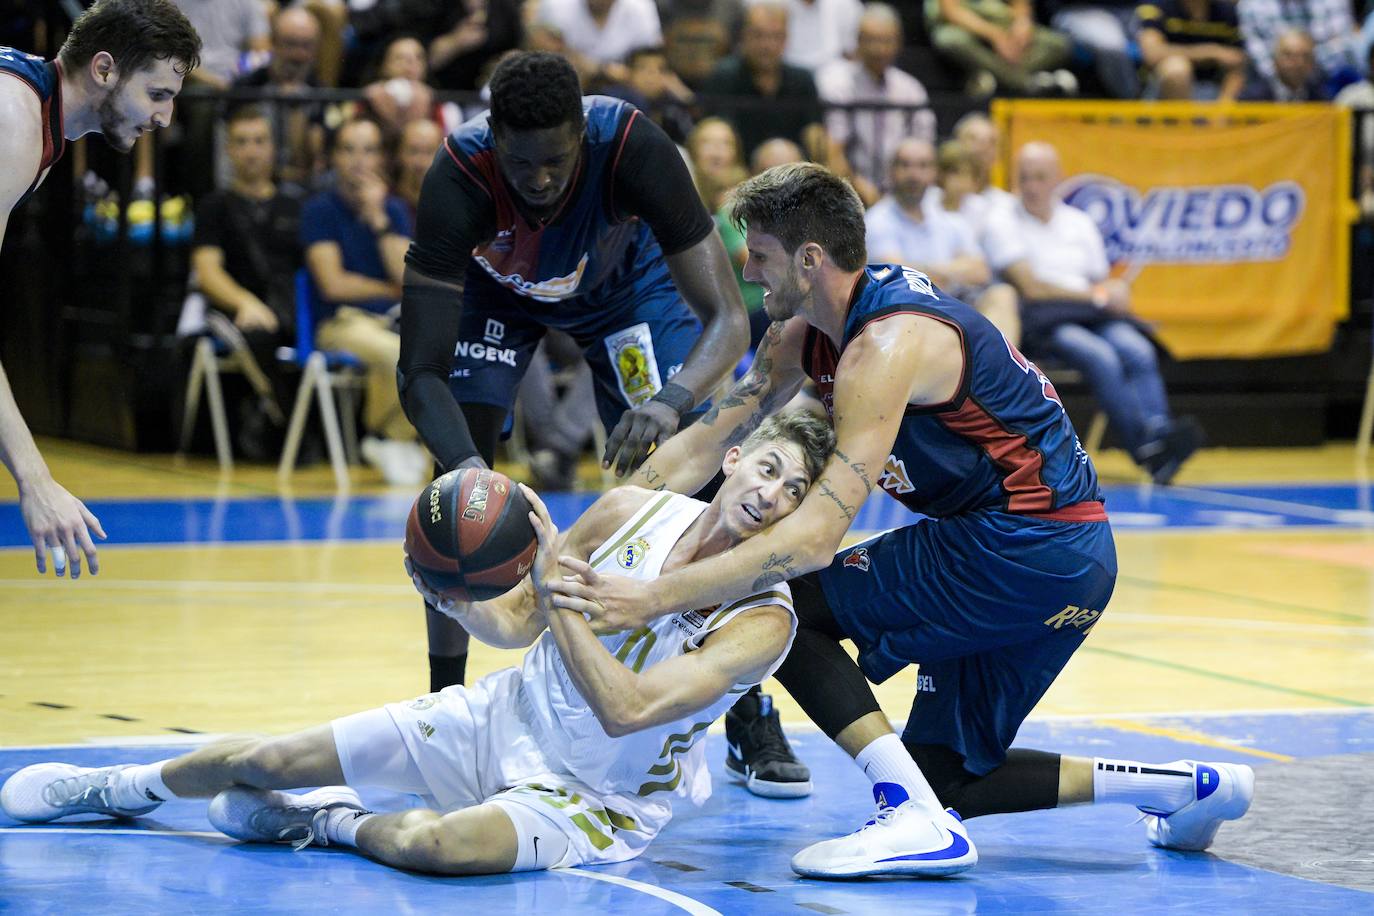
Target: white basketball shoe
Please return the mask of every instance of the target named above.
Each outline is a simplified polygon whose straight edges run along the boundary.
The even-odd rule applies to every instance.
[[[153,799],[147,805],[121,806],[114,803],[114,788],[117,774],[130,765],[88,768],[62,763],[40,763],[23,768],[8,779],[0,790],[0,808],[10,818],[29,823],[42,823],[71,815],[91,813],[114,817],[133,817],[149,813],[161,805],[161,800]]]
[[[933,817],[928,809],[917,807],[899,786],[881,783],[873,787],[880,809],[863,827],[849,835],[814,844],[798,852],[791,861],[791,868],[804,877],[843,878],[879,875],[900,875],[922,877],[942,877],[962,872],[977,864],[978,855],[958,814],[947,808]],[[894,806],[885,802],[902,800]]]
[[[1169,815],[1145,814],[1147,840],[1156,847],[1200,852],[1210,846],[1222,822],[1240,818],[1247,812],[1253,796],[1254,774],[1251,767],[1241,764],[1195,762],[1194,780],[1195,799]]]
[[[324,830],[324,819],[329,810],[340,807],[350,808],[362,813],[369,813],[356,792],[345,786],[324,787],[309,793],[297,795],[279,791],[236,786],[217,794],[211,802],[208,811],[209,822],[218,830],[238,840],[250,842],[277,842],[292,843],[298,850],[310,844],[329,845]]]

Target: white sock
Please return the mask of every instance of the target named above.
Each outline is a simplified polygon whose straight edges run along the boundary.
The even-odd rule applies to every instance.
[[[162,778],[162,769],[171,759],[155,762],[155,763],[131,766],[118,774],[115,787],[115,801],[119,806],[132,808],[146,805],[150,802],[163,802],[180,798],[168,788]]]
[[[895,807],[909,799],[932,814],[942,811],[943,807],[921,771],[897,735],[889,732],[864,747],[854,759],[873,784],[875,797],[880,807],[890,806]]]
[[[1170,814],[1195,800],[1194,766],[1191,762],[1182,760],[1161,764],[1147,764],[1137,761],[1093,758],[1094,803],[1126,803],[1138,806],[1149,813]]]
[[[330,845],[343,845],[353,847],[357,846],[356,835],[362,824],[377,815],[369,811],[360,811],[353,808],[341,806],[327,812],[324,827],[325,837]]]

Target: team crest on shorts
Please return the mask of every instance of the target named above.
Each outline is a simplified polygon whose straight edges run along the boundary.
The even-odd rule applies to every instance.
[[[438,693],[434,693],[419,697],[411,701],[406,705],[413,710],[425,710],[435,706],[438,701]]]
[[[853,568],[866,573],[870,570],[870,560],[868,554],[867,547],[855,547],[848,555],[843,558],[842,564],[844,568]]]
[[[649,549],[649,543],[642,538],[638,538],[626,544],[619,552],[617,558],[618,565],[625,569],[630,570],[637,568],[643,560]]]

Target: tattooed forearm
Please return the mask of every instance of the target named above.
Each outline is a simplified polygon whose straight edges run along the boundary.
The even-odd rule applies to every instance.
[[[742,406],[748,399],[757,397],[768,388],[772,361],[764,357],[758,357],[747,373],[727,394],[714,404],[700,422],[708,426],[713,425],[721,410]]]
[[[780,557],[775,553],[770,553],[770,557],[762,565],[762,570],[768,570],[780,568],[789,575],[793,573],[793,569],[791,565],[793,561],[793,555],[788,555]]]
[[[835,457],[846,464],[860,479],[865,487],[866,491],[871,491],[874,486],[867,472],[866,463],[853,461],[841,450],[836,448],[833,453]]]
[[[770,572],[762,575],[755,580],[750,587],[752,591],[761,591],[786,580],[782,573]]]
[[[667,483],[662,476],[652,467],[646,464],[640,468],[639,472],[644,487],[658,491],[666,489]]]
[[[794,577],[800,573],[793,565],[794,558],[791,554],[780,556],[776,553],[770,553],[769,557],[761,566],[762,574],[756,579],[752,585],[753,590],[760,590]]]
[[[856,516],[857,512],[856,507],[845,503],[833,489],[828,485],[826,481],[822,480],[819,485],[822,494],[831,500],[842,512],[851,523]]]

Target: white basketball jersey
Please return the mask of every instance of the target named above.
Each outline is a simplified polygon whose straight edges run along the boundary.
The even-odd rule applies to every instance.
[[[598,792],[636,797],[651,805],[677,794],[701,805],[710,795],[710,777],[700,740],[710,725],[756,682],[738,684],[711,705],[685,718],[618,738],[609,738],[569,675],[551,632],[545,632],[526,656],[522,666],[521,717],[527,719],[548,760],[560,762],[573,775]],[[591,555],[590,563],[596,570],[647,580],[657,578],[671,549],[708,504],[680,494],[656,494]],[[751,608],[777,604],[793,612],[790,589],[783,582],[738,601],[664,617],[640,629],[599,637],[609,653],[637,672],[699,648],[705,636]],[[787,644],[760,681],[771,675],[784,659],[797,629],[794,612]]]

